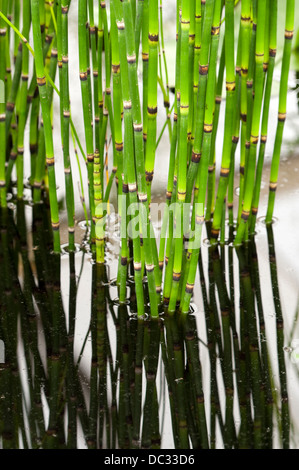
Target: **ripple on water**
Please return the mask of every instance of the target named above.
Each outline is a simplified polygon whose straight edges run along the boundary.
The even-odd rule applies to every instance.
[[[264,226],[268,225],[266,223],[266,216],[261,216],[257,218],[257,223],[263,226]],[[278,223],[279,219],[277,217],[273,217],[272,220],[272,225],[276,225],[274,224]]]
[[[62,255],[69,254],[70,250],[69,251],[69,246],[66,242],[66,244],[61,245],[61,253]],[[81,251],[81,246],[77,243],[75,243],[75,247],[74,252],[77,253]]]

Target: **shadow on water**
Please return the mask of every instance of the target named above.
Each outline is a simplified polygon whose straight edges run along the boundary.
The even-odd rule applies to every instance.
[[[128,303],[120,305],[114,297],[116,286],[107,275],[107,267],[88,262],[84,250],[67,254],[67,270],[62,269],[61,256],[50,252],[52,246],[50,221],[46,201],[29,209],[35,213],[29,228],[25,202],[19,201],[14,209],[1,214],[0,275],[0,337],[3,345],[0,373],[0,436],[2,448],[128,448],[174,448],[178,449],[223,448],[290,448],[293,425],[289,408],[288,386],[284,350],[284,326],[278,286],[273,233],[271,227],[267,229],[270,272],[276,315],[275,350],[269,351],[265,323],[257,252],[254,240],[236,251],[230,244],[208,249],[207,271],[202,257],[199,262],[199,280],[197,288],[204,306],[204,326],[199,328],[196,310],[187,316],[161,314],[158,320],[137,319],[134,286],[129,266],[128,289]],[[83,274],[87,269],[90,277],[82,294],[79,288]],[[88,324],[86,331],[79,325],[82,316]],[[278,383],[273,379],[275,363],[278,368]],[[83,296],[84,312],[80,306],[78,296]]]

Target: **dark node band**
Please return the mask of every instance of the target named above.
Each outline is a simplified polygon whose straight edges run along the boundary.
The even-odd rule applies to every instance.
[[[271,57],[275,58],[277,53],[277,50],[275,49],[270,49],[269,52],[270,57]]]
[[[226,90],[231,92],[235,90],[235,85],[236,87],[235,81],[231,82],[226,82]]]
[[[194,289],[194,284],[188,284],[187,282],[186,286],[185,291],[187,294],[192,294]]]
[[[213,129],[213,125],[211,124],[204,124],[204,132],[207,133],[211,133]]]
[[[208,73],[209,66],[207,65],[200,65],[199,68],[199,74],[202,75],[207,75]]]
[[[249,16],[241,16],[241,21],[247,23],[251,21],[251,17]]]
[[[131,56],[127,56],[127,60],[128,64],[135,64],[136,62],[136,56],[135,54]]]
[[[277,182],[270,182],[269,186],[269,190],[272,192],[275,192],[277,188]]]
[[[54,223],[53,221],[52,224],[51,223],[53,231],[58,231],[59,229],[59,224],[60,226],[59,222]]]
[[[148,106],[147,110],[149,115],[156,115],[157,113],[157,107],[150,107]]]
[[[220,26],[212,26],[211,33],[213,36],[218,35],[219,35],[220,31]]]
[[[229,176],[229,168],[221,168],[220,172],[220,176],[222,177],[226,177],[225,178]]]
[[[219,234],[219,230],[217,229],[212,229],[211,232],[211,236],[213,239],[217,239]]]
[[[84,73],[80,73],[80,80],[82,81],[86,81],[88,76],[87,72],[82,72]]]
[[[112,65],[112,73],[116,73],[115,74],[120,72],[120,64],[115,64],[117,65]]]
[[[258,143],[259,137],[260,136],[255,136],[251,135],[251,143],[255,145]]]
[[[290,40],[293,38],[294,34],[294,30],[285,30],[285,39]]]
[[[250,212],[248,211],[244,211],[243,209],[241,216],[241,218],[245,221],[247,221],[250,215]]]
[[[192,157],[191,161],[194,163],[198,163],[199,162],[201,157],[201,153],[197,153],[193,151],[192,152]]]
[[[45,77],[37,78],[37,82],[38,86],[42,86],[46,85],[46,77],[44,76]]]
[[[140,124],[135,124],[133,125],[134,131],[135,132],[142,132],[143,130],[143,126],[141,122],[141,124],[139,123]]]
[[[279,113],[278,116],[278,121],[281,122],[285,122],[286,118],[286,113]]]
[[[51,158],[46,158],[46,163],[48,167],[54,166],[55,162],[55,161],[54,157],[49,157]]]
[[[152,171],[145,171],[146,180],[147,182],[151,182],[153,179],[154,172]]]
[[[115,149],[118,151],[123,151],[124,146],[123,143],[124,142],[119,143],[115,142]]]
[[[148,37],[149,41],[155,43],[157,43],[159,39],[159,35],[157,34],[149,34]]]

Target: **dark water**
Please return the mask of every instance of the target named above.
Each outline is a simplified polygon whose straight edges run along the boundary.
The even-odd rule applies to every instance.
[[[190,316],[168,315],[162,309],[159,320],[137,319],[132,265],[128,267],[127,304],[119,305],[116,279],[117,257],[110,243],[105,267],[94,264],[85,236],[77,253],[53,254],[47,202],[33,207],[19,200],[13,210],[1,214],[0,275],[0,388],[0,442],[2,448],[62,448],[149,449],[252,448],[298,448],[296,428],[296,390],[298,386],[299,343],[289,330],[286,336],[275,252],[275,225],[264,230],[264,248],[261,269],[268,272],[267,279],[260,275],[260,258],[254,239],[238,252],[228,243],[213,250],[204,245],[199,262],[197,283]],[[266,289],[272,293],[272,307],[264,295]],[[271,309],[272,321],[270,328],[267,321]]]

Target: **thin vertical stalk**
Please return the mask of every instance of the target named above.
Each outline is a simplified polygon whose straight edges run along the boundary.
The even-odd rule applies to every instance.
[[[258,1],[257,24],[256,40],[255,63],[255,92],[253,106],[249,156],[247,166],[245,186],[243,207],[240,222],[235,239],[235,245],[242,243],[245,234],[245,230],[248,226],[248,221],[250,214],[254,188],[254,183],[256,160],[257,147],[259,139],[260,129],[260,118],[263,98],[264,82],[264,70],[263,66],[264,60],[264,54],[265,34],[264,34],[266,14],[266,0]]]
[[[42,40],[40,27],[39,0],[31,0],[31,7],[35,60],[36,73],[42,111],[43,121],[45,136],[46,160],[49,182],[49,193],[51,216],[51,220],[53,232],[54,250],[57,254],[60,250],[59,217],[59,212],[56,192],[55,163],[53,143],[52,126],[46,84],[42,46]]]
[[[219,42],[220,26],[221,4],[221,0],[216,0],[214,4],[212,27],[210,32],[211,40],[210,62],[206,90],[203,132],[202,152],[197,181],[199,188],[197,196],[194,196],[194,206],[193,211],[195,218],[195,227],[192,226],[193,235],[188,246],[187,261],[185,268],[185,280],[182,285],[182,298],[180,308],[183,313],[187,313],[193,291],[197,267],[199,253],[206,195],[206,189],[208,177],[208,170],[212,141],[213,122],[215,105],[216,87],[216,66]],[[209,10],[208,9],[209,5],[207,3],[206,8],[206,19],[208,19]]]
[[[6,42],[7,28],[5,22],[1,17],[0,22],[0,55],[1,59],[0,64],[0,84],[1,88],[0,105],[0,139],[1,143],[0,152],[0,203],[1,207],[6,207],[7,204],[6,199],[6,183],[5,172],[6,150],[6,130],[5,93],[5,86],[6,64]],[[4,14],[6,13],[3,9],[5,3],[4,0],[1,0],[0,5],[0,9]]]
[[[294,0],[287,0],[286,7],[285,38],[281,73],[279,99],[278,120],[274,147],[271,168],[269,190],[268,205],[266,217],[266,223],[269,224],[272,222],[275,200],[279,167],[280,155],[284,126],[286,118],[287,95],[288,89],[288,80],[293,36],[294,32],[294,9],[295,5]]]
[[[225,3],[225,55],[226,77],[226,100],[225,121],[225,125],[223,143],[223,149],[220,176],[215,206],[211,235],[211,240],[213,244],[217,241],[220,229],[222,216],[223,203],[226,193],[228,183],[228,179],[230,167],[231,151],[232,143],[234,106],[235,98],[235,89],[236,85],[235,78],[235,60],[233,50],[234,52],[234,0],[227,0]]]
[[[145,159],[145,171],[147,186],[147,192],[149,204],[151,200],[151,187],[154,170],[156,144],[157,94],[158,61],[159,28],[158,7],[158,0],[154,0],[150,2],[149,15],[148,49],[149,50],[148,63],[148,88],[147,111],[147,141]]]
[[[132,113],[134,137],[135,151],[136,180],[138,191],[140,222],[140,236],[142,236],[144,248],[145,260],[145,265],[147,274],[152,316],[158,316],[158,311],[155,272],[154,258],[153,251],[155,240],[150,232],[149,209],[147,194],[144,160],[144,149],[142,135],[142,131],[141,110],[137,77],[136,59],[133,29],[132,12],[127,0],[123,4],[123,15],[114,1],[115,13],[119,33],[123,32],[125,33],[127,52],[124,58],[124,54],[120,55],[121,64],[126,62],[128,66],[129,84],[130,100],[124,100],[124,108],[132,109]],[[125,21],[122,20],[124,14]],[[158,265],[155,270],[159,270]]]
[[[177,197],[174,218],[175,216],[175,246],[173,270],[173,279],[168,311],[171,312],[175,311],[178,297],[178,293],[182,270],[183,238],[183,229],[182,225],[184,205],[186,198],[187,166],[187,156],[188,140],[187,136],[188,128],[189,106],[189,41],[190,19],[190,4],[189,0],[183,0],[180,18],[181,39],[180,48],[180,86],[179,90],[180,96],[180,123],[178,139],[179,139],[178,150],[178,166],[177,189]]]
[[[267,79],[265,88],[265,92],[263,112],[261,128],[260,147],[256,175],[256,179],[251,212],[251,222],[250,231],[252,235],[254,233],[259,201],[261,181],[265,150],[266,146],[268,129],[269,113],[273,79],[277,44],[277,2],[276,0],[271,3],[271,14],[269,14],[269,50],[268,54],[269,58],[269,62],[267,68]]]
[[[87,42],[86,23],[87,25],[87,0],[78,0],[78,32],[79,54],[79,68],[81,85],[82,103],[84,123],[85,137],[87,157],[88,183],[89,185],[89,201],[91,224],[91,240],[93,244],[95,240],[95,224],[96,226],[95,211],[93,175],[94,157],[93,132],[91,120],[90,99],[88,75],[89,65],[89,46]]]
[[[62,139],[64,163],[65,182],[66,194],[66,201],[68,222],[69,244],[69,249],[73,251],[74,249],[74,194],[69,151],[70,129],[70,109],[69,86],[68,46],[68,22],[69,0],[60,0],[58,4],[58,10],[57,15],[60,15],[61,21],[61,34],[62,38],[61,45],[61,64],[60,89],[62,104]]]

